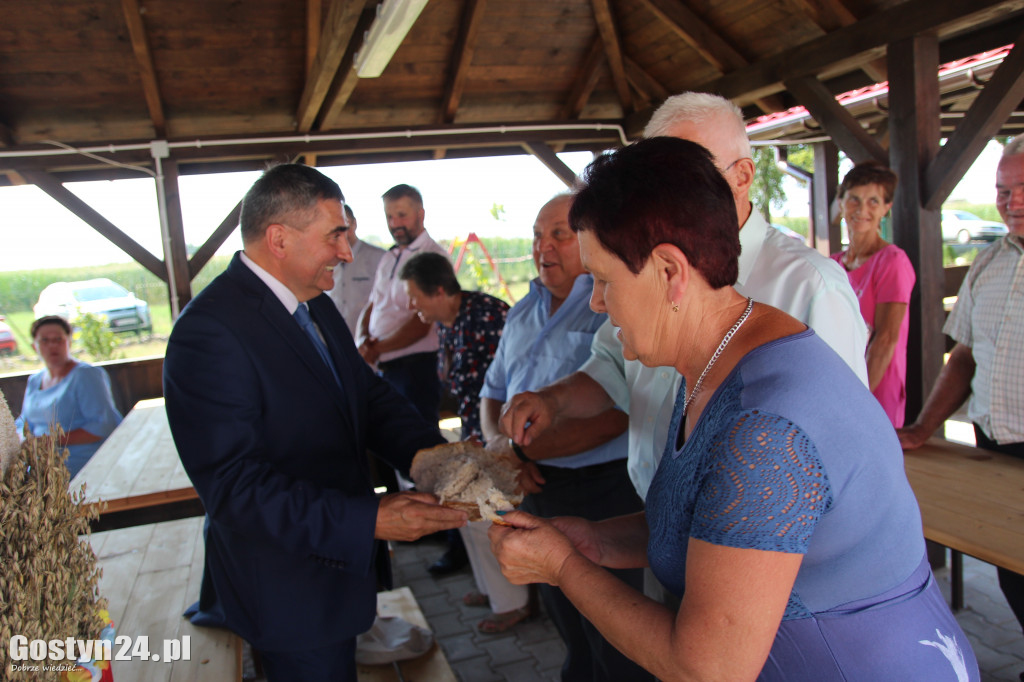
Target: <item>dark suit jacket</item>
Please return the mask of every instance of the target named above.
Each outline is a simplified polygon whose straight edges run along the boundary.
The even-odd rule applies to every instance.
[[[409,402],[373,373],[357,353],[350,333],[332,301],[325,294],[308,301],[311,314],[322,331],[344,388],[340,389],[307,336],[278,298],[236,255],[228,267],[187,306],[172,329],[164,364],[164,387],[169,424],[180,457],[207,511],[205,571],[195,623],[231,628],[258,649],[291,652],[325,646],[367,630],[374,620],[377,580],[391,578],[373,535],[378,503],[372,491],[366,452],[367,447],[406,474],[415,450],[444,442],[435,426],[422,419]]]

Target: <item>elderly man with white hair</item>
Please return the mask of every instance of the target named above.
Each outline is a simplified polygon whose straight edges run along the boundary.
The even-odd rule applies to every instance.
[[[867,331],[859,311],[858,302],[841,268],[828,258],[771,228],[750,203],[749,193],[756,172],[740,109],[724,98],[704,93],[688,92],[669,98],[653,115],[645,131],[644,137],[672,136],[701,144],[711,152],[735,199],[740,231],[741,252],[736,289],[742,294],[785,311],[811,327],[842,358],[866,385],[867,381],[865,358]],[[647,368],[638,361],[623,360],[619,339],[610,323],[605,323],[595,336],[590,359],[578,371],[542,389],[513,396],[503,410],[501,427],[517,444],[528,445],[557,417],[584,417],[615,404],[629,413],[628,471],[639,496],[645,498],[666,441],[675,393],[680,389],[681,377],[672,367]]]

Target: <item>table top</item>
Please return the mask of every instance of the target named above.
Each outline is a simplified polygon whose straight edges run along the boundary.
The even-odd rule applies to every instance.
[[[925,535],[929,539],[998,566],[1024,574],[1024,459],[947,441],[939,438],[932,438],[919,449],[905,452],[905,470],[921,509]]]
[[[197,517],[91,534],[90,541],[103,572],[99,584],[100,596],[107,598],[117,637],[130,637],[134,646],[142,636],[146,636],[149,652],[164,658],[164,643],[189,636],[190,661],[114,660],[111,665],[116,682],[154,682],[184,680],[220,682],[242,679],[242,642],[235,633],[225,630],[194,626],[181,615],[187,607],[198,599],[204,564],[203,518]],[[122,647],[116,640],[112,652],[116,656]]]
[[[155,506],[166,503],[198,498],[179,458],[169,430],[163,398],[139,401],[70,483],[70,490],[75,491],[86,483],[86,503],[95,503],[101,500],[106,502],[105,513]]]

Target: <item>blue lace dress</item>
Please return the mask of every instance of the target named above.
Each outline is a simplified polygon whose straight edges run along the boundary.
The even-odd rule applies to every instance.
[[[877,400],[811,330],[762,345],[745,356],[712,397],[684,446],[677,447],[684,387],[679,391],[665,452],[646,499],[650,535],[648,555],[653,572],[668,589],[683,597],[688,540],[693,537],[716,545],[803,554],[803,560],[761,680],[917,680],[966,682],[980,679],[972,648],[943,600],[926,561],[919,510],[904,473],[902,452],[893,428]]]

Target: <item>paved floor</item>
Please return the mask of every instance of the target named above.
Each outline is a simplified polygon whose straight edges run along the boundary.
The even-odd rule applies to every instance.
[[[461,602],[461,596],[475,587],[468,568],[449,576],[435,579],[425,570],[443,551],[443,545],[427,540],[414,544],[398,543],[393,550],[396,584],[410,586],[456,674],[462,682],[529,682],[557,680],[564,649],[553,626],[543,614],[500,635],[482,635],[475,631],[474,624],[488,613],[487,609],[466,607]],[[969,557],[964,557],[965,581],[965,607],[956,617],[972,643],[982,671],[982,682],[1019,682],[1019,674],[1024,671],[1024,636],[999,590],[994,567]],[[935,573],[948,599],[949,593],[949,570],[941,569]]]

